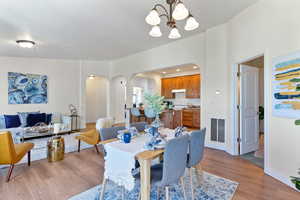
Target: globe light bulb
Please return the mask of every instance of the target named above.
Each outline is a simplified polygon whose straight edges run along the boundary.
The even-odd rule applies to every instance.
[[[159,14],[156,9],[152,9],[145,19],[145,20],[148,24],[153,26],[156,25],[160,24],[161,18],[160,20]]]
[[[155,37],[161,37],[162,35],[160,28],[158,25],[155,25],[155,27],[154,25],[149,33],[150,36]]]
[[[172,15],[175,20],[182,20],[186,18],[187,16],[188,18],[189,12],[182,2],[179,2],[176,6]]]

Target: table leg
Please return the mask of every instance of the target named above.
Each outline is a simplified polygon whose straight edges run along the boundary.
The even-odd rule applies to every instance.
[[[150,179],[151,173],[150,169],[151,165],[151,160],[139,160],[140,165],[141,169],[141,189],[140,187],[141,195],[141,200],[150,200],[150,194],[151,186]]]

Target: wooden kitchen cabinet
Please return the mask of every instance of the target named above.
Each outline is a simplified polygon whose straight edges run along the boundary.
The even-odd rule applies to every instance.
[[[182,112],[182,122],[183,126],[189,127],[192,128],[200,128],[200,109],[184,109]]]
[[[200,128],[200,109],[195,109],[193,112],[193,127],[196,128]]]
[[[190,75],[192,76],[187,76],[185,77],[186,81],[185,80],[186,84],[186,98],[200,98],[200,75]]]
[[[185,110],[184,108],[183,112],[182,121],[183,126],[192,127],[193,127],[193,111],[191,110]]]
[[[173,89],[186,89],[186,98],[200,98],[200,75],[198,74],[194,75],[183,76],[170,78],[164,78],[162,79],[161,90],[161,95],[165,97],[167,99],[171,99],[175,98],[175,96],[172,92]]]
[[[174,87],[172,83],[174,81],[170,78],[164,78],[163,80],[162,78],[161,89],[161,96],[164,96],[166,100],[167,99],[173,99],[174,97],[174,93],[173,95],[172,91]]]
[[[185,89],[185,86],[184,81],[185,81],[184,77],[177,77],[173,78],[174,80],[174,84],[175,88],[173,89]]]
[[[175,129],[176,127],[181,126],[182,126],[182,111],[180,110],[167,110],[163,112],[161,116],[161,120],[164,125],[165,128]]]
[[[174,114],[173,127],[174,129],[179,126],[182,126],[182,111],[180,110],[174,110],[173,113],[174,111],[173,116]]]

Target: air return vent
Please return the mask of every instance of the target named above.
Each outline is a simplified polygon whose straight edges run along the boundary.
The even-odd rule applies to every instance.
[[[214,141],[224,143],[225,141],[225,121],[224,119],[220,119],[212,118],[211,121],[211,141]]]

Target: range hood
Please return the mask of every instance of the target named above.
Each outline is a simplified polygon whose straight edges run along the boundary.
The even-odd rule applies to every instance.
[[[174,89],[173,88],[172,93],[185,93],[186,91],[186,89]]]

